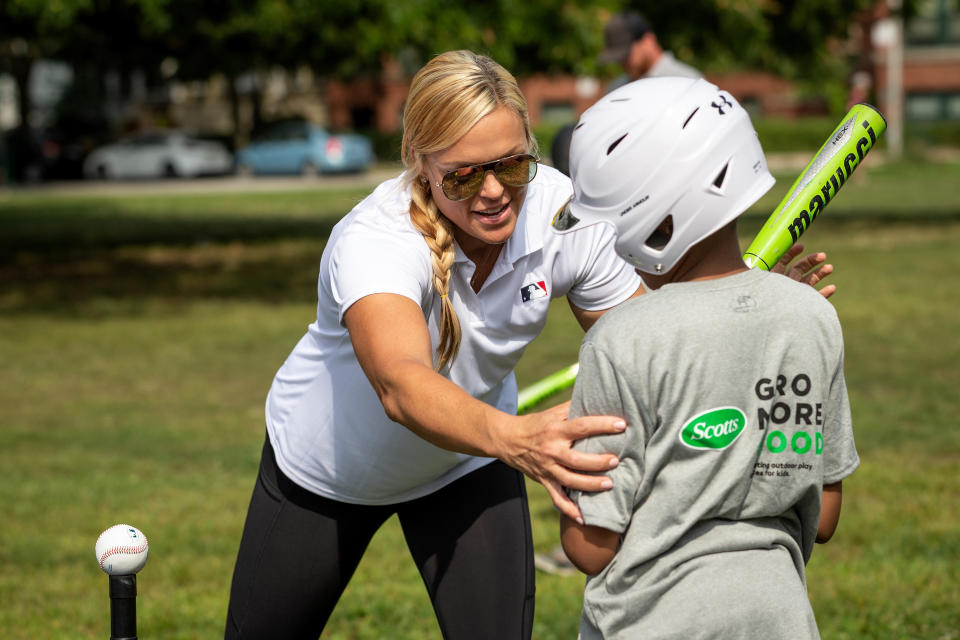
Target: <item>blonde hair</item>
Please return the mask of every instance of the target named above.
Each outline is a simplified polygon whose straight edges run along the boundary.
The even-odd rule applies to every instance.
[[[449,298],[451,271],[454,258],[454,225],[441,212],[432,197],[429,183],[422,179],[426,156],[451,147],[481,119],[503,105],[511,109],[521,117],[530,153],[537,154],[537,145],[530,128],[527,104],[514,77],[503,67],[488,57],[464,50],[441,53],[427,63],[413,78],[403,114],[403,133],[401,153],[412,195],[409,214],[413,224],[422,233],[431,252],[433,272],[433,286],[441,301],[440,335],[436,353],[436,371],[442,371],[455,358],[460,345],[461,333],[459,321]]]

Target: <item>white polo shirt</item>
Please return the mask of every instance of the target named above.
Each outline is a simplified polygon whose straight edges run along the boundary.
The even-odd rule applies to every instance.
[[[388,417],[357,361],[342,317],[359,298],[379,292],[408,296],[423,309],[434,346],[439,340],[440,300],[433,289],[430,252],[421,234],[409,220],[410,193],[400,177],[383,182],[335,226],[322,256],[319,276],[317,317],[277,373],[266,401],[266,426],[282,472],[302,487],[331,499],[358,504],[387,504],[411,500],[432,492],[492,460],[439,449]],[[548,227],[553,214],[571,195],[570,179],[552,168],[541,166],[530,184],[515,228],[478,295],[469,286],[475,266],[457,246],[450,295],[461,325],[462,337],[458,354],[446,376],[476,398],[511,414],[517,411],[517,384],[512,370],[528,344],[539,334],[547,319],[550,299],[565,295],[578,307],[592,311],[609,308],[628,298],[642,284],[637,274],[613,252],[613,231],[606,225],[593,225],[575,233],[557,235]]]

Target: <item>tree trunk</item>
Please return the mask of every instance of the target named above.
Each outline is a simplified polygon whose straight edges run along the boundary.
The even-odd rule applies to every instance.
[[[233,151],[241,147],[249,137],[249,132],[241,133],[239,94],[236,84],[237,79],[233,74],[227,75],[228,95],[230,102],[231,114],[233,126],[232,137]]]
[[[42,171],[40,154],[32,135],[30,124],[30,116],[32,109],[32,102],[30,92],[30,80],[34,59],[29,56],[13,56],[10,62],[10,71],[17,89],[17,101],[19,124],[12,132],[9,138],[8,156],[10,161],[9,173],[12,180],[19,182],[37,181]]]

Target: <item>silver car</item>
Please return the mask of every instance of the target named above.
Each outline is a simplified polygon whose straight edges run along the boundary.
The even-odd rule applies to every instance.
[[[226,147],[220,143],[193,138],[175,130],[158,130],[139,133],[93,150],[84,161],[83,170],[85,177],[98,179],[188,177],[225,174],[232,171],[233,159]]]

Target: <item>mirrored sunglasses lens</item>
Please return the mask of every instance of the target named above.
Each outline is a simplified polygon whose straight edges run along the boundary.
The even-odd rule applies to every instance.
[[[500,182],[509,186],[521,186],[530,182],[536,174],[536,162],[529,156],[520,156],[506,159],[505,159],[495,171],[497,177]]]
[[[457,171],[451,172],[444,176],[441,184],[444,195],[449,199],[453,201],[459,201],[470,197],[478,191],[482,182],[483,176],[483,172],[474,167],[467,167]]]

